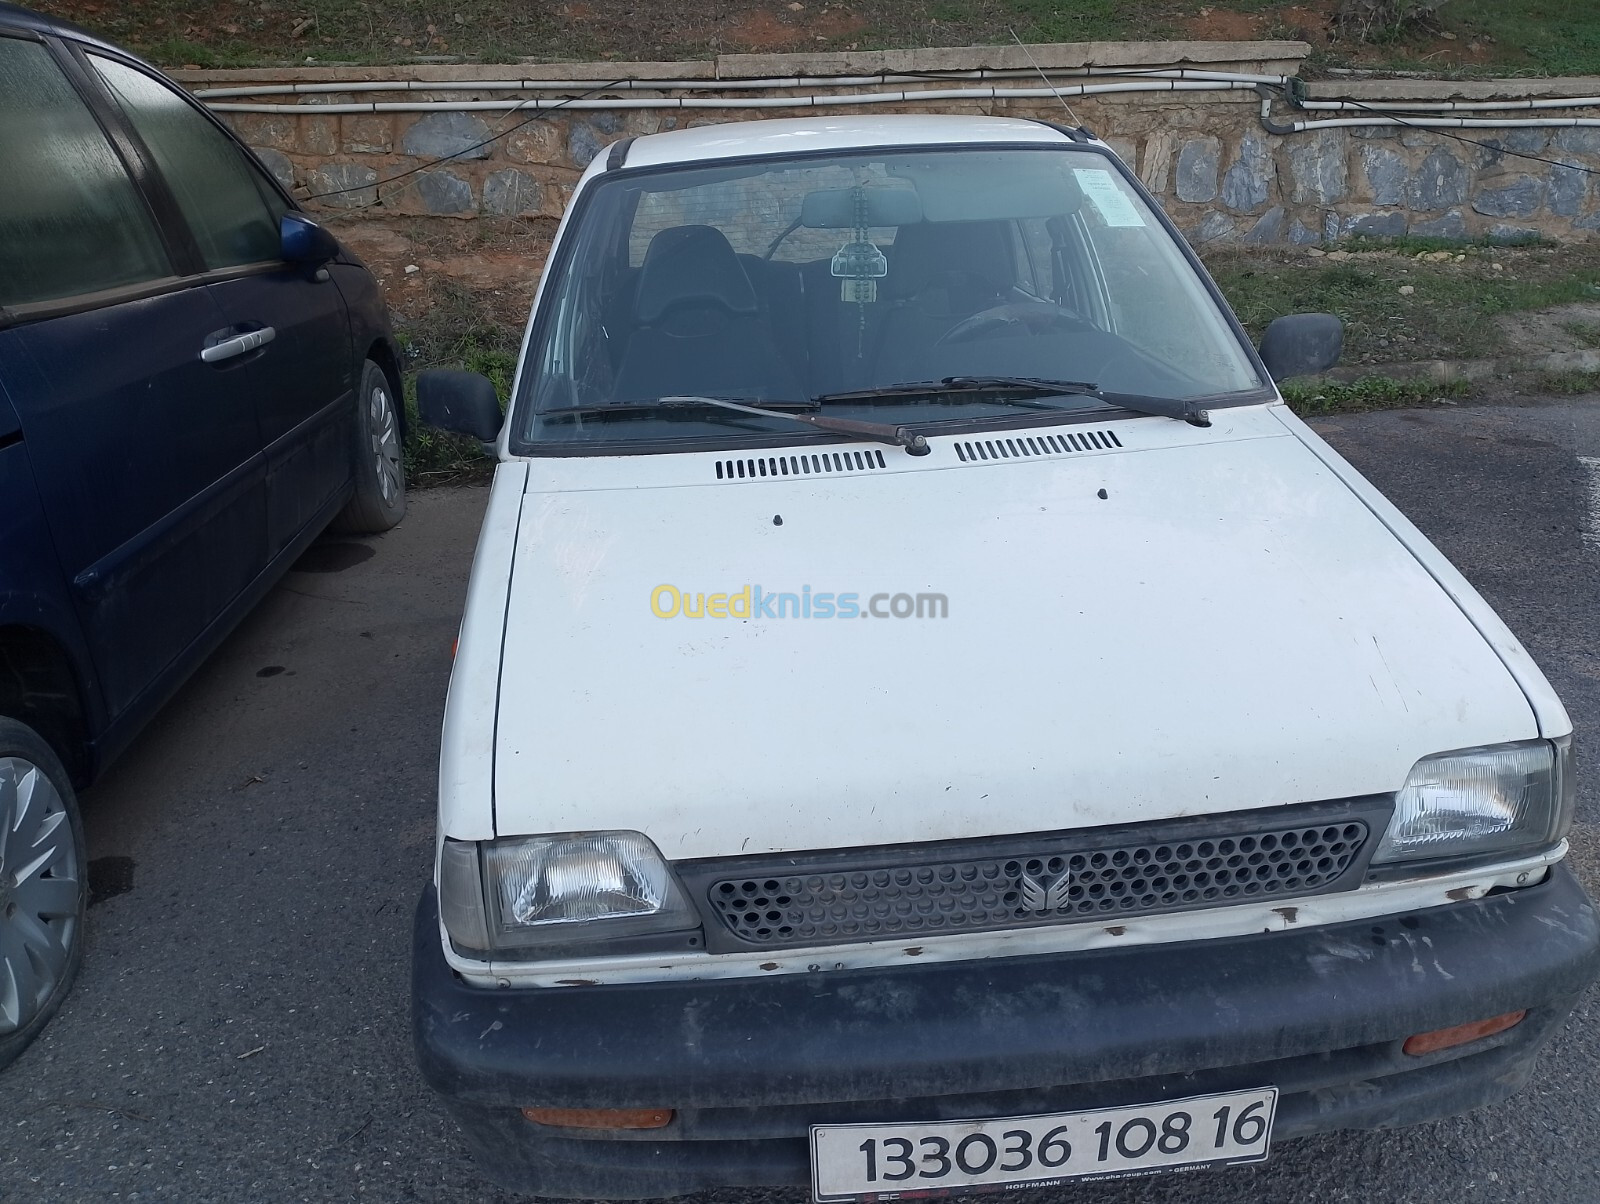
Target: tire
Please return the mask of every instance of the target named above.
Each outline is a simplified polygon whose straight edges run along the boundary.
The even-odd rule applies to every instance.
[[[16,1059],[46,1025],[67,994],[82,962],[88,889],[84,834],[75,795],[62,765],[48,745],[29,726],[0,717],[0,1070]]]
[[[395,527],[407,510],[398,397],[383,370],[371,360],[364,362],[357,399],[356,440],[353,458],[354,496],[330,526],[335,534],[376,534]]]

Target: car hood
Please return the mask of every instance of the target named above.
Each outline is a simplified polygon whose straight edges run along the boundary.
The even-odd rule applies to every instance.
[[[669,858],[843,847],[1106,825],[1394,791],[1424,754],[1538,735],[1532,708],[1500,659],[1412,553],[1305,444],[1264,408],[1221,412],[1208,430],[1156,418],[933,441],[933,454],[916,459],[889,448],[802,461],[700,454],[533,461],[528,470],[506,611],[494,761],[494,825],[498,835],[621,828],[646,832]],[[750,595],[752,617],[664,617],[673,595]],[[850,594],[892,617],[815,617],[822,596]],[[755,600],[777,594],[812,599],[812,617],[764,617]],[[896,617],[920,595],[943,595],[948,614]],[[1071,432],[1080,446],[1039,441]]]

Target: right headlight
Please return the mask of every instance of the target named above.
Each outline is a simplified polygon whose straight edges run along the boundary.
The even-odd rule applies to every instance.
[[[440,856],[439,887],[441,918],[456,945],[473,951],[546,950],[554,954],[561,948],[695,931],[702,922],[660,852],[648,838],[637,832],[603,831],[501,838],[480,843],[445,840]]]
[[[1373,858],[1373,865],[1529,851],[1550,846],[1564,837],[1572,821],[1573,795],[1570,736],[1554,741],[1542,740],[1464,749],[1428,757],[1416,764],[1395,799],[1394,815]]]

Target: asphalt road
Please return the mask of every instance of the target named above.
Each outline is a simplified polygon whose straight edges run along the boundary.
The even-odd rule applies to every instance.
[[[318,547],[242,627],[84,803],[91,858],[106,895],[90,911],[88,958],[76,991],[41,1041],[0,1079],[0,1201],[497,1201],[508,1199],[482,1181],[411,1065],[407,1005],[410,914],[430,865],[437,728],[484,489],[421,493],[399,530],[355,546]],[[1450,554],[1530,647],[1574,713],[1582,749],[1600,749],[1600,530],[1596,499],[1600,458],[1600,399],[1516,407],[1453,407],[1324,421],[1318,427]],[[1029,1194],[1029,1204],[1174,1204],[1181,1202],[1579,1201],[1600,1199],[1600,996],[1594,990],[1542,1057],[1536,1084],[1511,1102],[1467,1117],[1399,1132],[1334,1136],[1284,1144],[1267,1166]],[[1592,893],[1600,891],[1600,775],[1583,778],[1573,859]],[[801,1192],[724,1193],[720,1204],[804,1204]]]

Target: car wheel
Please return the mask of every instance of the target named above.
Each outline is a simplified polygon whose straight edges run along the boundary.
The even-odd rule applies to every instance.
[[[358,397],[357,429],[354,467],[355,495],[333,523],[333,531],[344,534],[372,534],[388,530],[399,523],[406,510],[406,493],[400,429],[400,400],[380,366],[367,360],[363,368]]]
[[[65,997],[81,963],[88,889],[83,831],[74,793],[58,758],[36,733],[17,721],[0,718],[0,1069],[15,1060],[44,1027]]]

